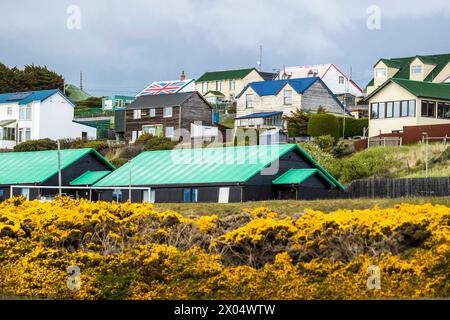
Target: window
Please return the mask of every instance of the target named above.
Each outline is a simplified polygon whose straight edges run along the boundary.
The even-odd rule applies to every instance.
[[[292,105],[292,90],[284,90],[284,105]]]
[[[216,86],[215,84],[216,90],[217,91],[221,91],[221,81],[216,81]]]
[[[174,135],[174,128],[172,127],[166,127],[165,130],[165,136],[168,137],[173,137]]]
[[[155,126],[145,125],[147,126],[142,126],[142,130],[144,134],[149,134],[155,136],[156,136],[156,128]]]
[[[402,101],[401,104],[401,117],[408,117],[408,112],[409,110],[408,105],[408,101]]]
[[[231,91],[235,90],[235,79],[231,79],[229,82],[229,90]]]
[[[132,131],[132,135],[131,140],[133,142],[137,140],[142,133],[142,131]]]
[[[387,77],[387,69],[385,68],[376,68],[375,71],[375,76],[376,78],[381,77]]]
[[[421,113],[422,117],[432,117],[434,118],[436,114],[435,111],[436,107],[436,103],[435,102],[427,101],[422,101],[422,108]]]
[[[423,70],[423,67],[420,65],[414,65],[416,66],[412,66],[411,69],[411,73],[414,74],[422,74]]]
[[[12,107],[10,106],[8,107],[7,108],[7,114],[8,116],[12,116]]]
[[[163,117],[166,118],[172,117],[173,112],[173,108],[171,107],[164,107],[163,113]]]
[[[392,118],[393,116],[393,104],[392,102],[388,102],[386,105],[386,118]]]
[[[254,95],[252,94],[246,94],[246,108],[253,108],[254,99]]]
[[[82,134],[82,140],[87,140],[88,137],[88,133],[83,131]]]
[[[0,140],[14,141],[16,140],[15,129],[16,128],[4,128],[2,129],[4,130],[0,129]]]
[[[371,118],[373,119],[377,119],[379,117],[379,113],[378,108],[379,107],[378,103],[372,103],[371,106]]]
[[[236,94],[232,93],[230,95],[230,101],[233,102],[235,101],[235,95]]]
[[[19,108],[19,120],[31,121],[31,105],[21,105]]]
[[[344,77],[343,76],[339,76],[339,84],[344,84]]]
[[[198,189],[194,188],[185,188],[183,191],[183,201],[186,202],[198,202]]]
[[[439,102],[438,104],[438,108],[437,117],[441,119],[450,119],[450,103]]]
[[[113,192],[112,196],[113,202],[114,200],[117,204],[118,203],[122,202],[122,190],[118,189],[114,189]]]
[[[133,119],[141,119],[141,109],[136,109],[134,110],[133,111]]]
[[[415,100],[411,100],[409,101],[408,110],[409,108],[408,112],[408,116],[413,117],[415,117],[416,102]]]
[[[202,92],[205,93],[208,91],[208,84],[207,82],[203,82],[202,85]]]
[[[118,107],[123,107],[124,105],[124,101],[121,99],[116,99],[115,102],[115,106]]]
[[[20,128],[19,131],[19,142],[23,142],[31,140],[31,128]]]
[[[30,200],[30,189],[28,188],[21,188],[21,195],[25,197],[27,199],[25,200]]]
[[[379,110],[378,108],[379,112],[379,118],[385,118],[386,110],[386,104],[384,103],[379,103]]]
[[[393,117],[397,118],[400,117],[401,108],[401,104],[398,100],[397,102],[394,102],[393,111]]]
[[[149,111],[149,116],[151,117],[155,117],[156,115],[156,109],[154,108],[150,108]]]

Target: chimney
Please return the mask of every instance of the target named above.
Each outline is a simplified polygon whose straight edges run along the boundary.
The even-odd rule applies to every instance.
[[[182,81],[186,80],[186,78],[184,70],[181,72],[180,79],[180,81]]]

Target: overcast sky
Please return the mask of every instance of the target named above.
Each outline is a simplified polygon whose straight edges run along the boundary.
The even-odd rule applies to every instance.
[[[79,84],[79,71],[83,71],[83,85],[93,95],[120,94],[134,94],[152,81],[177,79],[183,69],[189,78],[196,78],[206,71],[236,68],[255,67],[259,57],[259,45],[263,46],[262,68],[266,72],[283,66],[334,63],[346,73],[353,68],[353,78],[362,88],[370,80],[373,64],[381,57],[395,57],[425,54],[450,53],[450,0],[333,1],[307,0],[173,0],[169,1],[143,0],[69,0],[39,0],[0,0],[0,63],[21,68],[26,64],[45,65],[63,75],[69,83]],[[380,29],[372,18],[372,5],[376,5],[381,11]],[[80,19],[73,9],[72,5],[79,7]],[[369,18],[371,28],[366,26]]]

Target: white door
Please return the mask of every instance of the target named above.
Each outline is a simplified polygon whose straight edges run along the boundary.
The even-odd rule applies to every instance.
[[[142,193],[142,202],[147,203],[149,202],[149,191],[147,190],[143,190]]]
[[[221,203],[227,203],[229,202],[229,198],[230,188],[228,187],[223,187],[219,189],[219,197],[218,202]]]

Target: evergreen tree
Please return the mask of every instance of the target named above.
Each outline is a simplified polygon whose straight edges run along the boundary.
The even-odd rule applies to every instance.
[[[285,120],[287,124],[288,134],[290,137],[294,137],[307,136],[307,129],[309,118],[309,114],[305,112],[302,110],[296,109],[291,115],[287,116],[284,117],[284,121]]]

